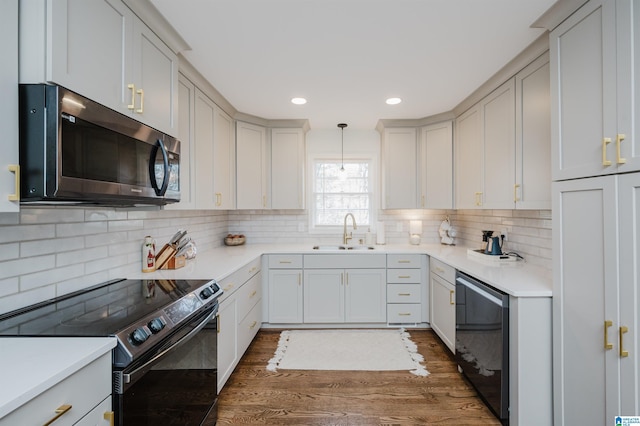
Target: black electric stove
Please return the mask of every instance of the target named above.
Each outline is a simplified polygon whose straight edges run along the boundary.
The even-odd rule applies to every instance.
[[[144,352],[160,343],[184,322],[188,322],[194,316],[215,304],[222,291],[214,280],[157,280],[119,279],[100,284],[93,287],[5,314],[0,315],[0,335],[9,336],[49,336],[72,337],[89,336],[98,337],[113,336],[118,339],[118,344],[114,352],[114,366],[123,367],[131,363]]]

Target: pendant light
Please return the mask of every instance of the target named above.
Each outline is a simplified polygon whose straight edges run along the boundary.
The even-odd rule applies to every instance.
[[[341,145],[342,161],[342,165],[340,171],[343,172],[345,171],[344,166],[344,128],[348,126],[347,125],[346,123],[340,123],[336,125],[341,129]]]

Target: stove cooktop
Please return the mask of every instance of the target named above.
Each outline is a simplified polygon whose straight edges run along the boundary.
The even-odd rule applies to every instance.
[[[215,280],[142,280],[120,279],[101,284],[78,292],[47,301],[12,312],[0,316],[0,336],[16,336],[101,337],[114,336],[118,338],[120,347],[128,354],[129,361],[135,356],[135,352],[143,352],[146,339],[153,334],[161,338],[182,322],[214,304],[221,291]]]

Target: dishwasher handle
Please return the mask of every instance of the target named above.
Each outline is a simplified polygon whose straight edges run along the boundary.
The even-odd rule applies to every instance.
[[[495,296],[485,289],[483,284],[479,283],[474,280],[469,280],[464,276],[458,275],[456,278],[456,283],[463,285],[469,289],[479,294],[484,298],[501,307],[504,307],[503,300],[500,298]]]

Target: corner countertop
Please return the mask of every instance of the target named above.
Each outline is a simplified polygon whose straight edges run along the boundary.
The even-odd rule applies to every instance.
[[[383,253],[426,254],[476,278],[514,297],[552,297],[552,271],[520,261],[501,264],[494,264],[480,261],[467,255],[467,247],[426,244],[415,245],[403,244],[376,245],[374,250],[356,251],[337,250],[333,251],[318,251],[312,249],[313,244],[247,244],[240,246],[219,247],[199,254],[195,259],[187,261],[185,267],[175,270],[161,270],[150,273],[140,272],[139,276],[131,276],[127,278],[200,279],[212,279],[221,280],[264,254],[325,254],[340,253],[344,256]]]
[[[116,338],[100,338],[84,337],[80,338],[42,337],[0,337],[0,365],[5,366],[2,370],[4,386],[0,386],[0,418],[5,416],[108,352],[116,346]]]

